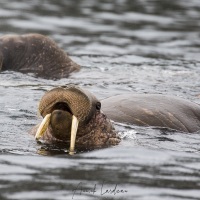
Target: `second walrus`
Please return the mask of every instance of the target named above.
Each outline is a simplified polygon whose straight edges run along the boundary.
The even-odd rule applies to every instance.
[[[43,35],[39,34],[26,34],[22,35],[5,35],[0,37],[0,71],[10,70],[19,72],[24,73],[32,73],[39,77],[47,79],[54,79],[67,78],[71,72],[78,71],[80,68],[80,66],[70,59],[68,55],[60,48],[58,46],[54,41],[47,37]]]

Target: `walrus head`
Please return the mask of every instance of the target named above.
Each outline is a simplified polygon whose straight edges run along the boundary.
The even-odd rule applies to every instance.
[[[111,123],[107,118],[101,111],[101,104],[96,97],[89,92],[78,87],[69,85],[71,86],[55,88],[49,91],[44,95],[40,101],[39,106],[39,111],[44,119],[37,131],[34,138],[38,139],[41,137],[48,142],[64,142],[68,144],[70,143],[70,151],[74,150],[75,142],[76,144],[76,148],[81,149],[91,149],[100,148],[112,145],[115,145],[119,143],[120,139],[116,133]]]
[[[26,34],[24,35],[6,35],[0,37],[0,68],[3,72],[3,70],[11,70],[20,72],[25,73],[33,73],[40,77],[48,79],[53,79],[64,78],[68,77],[71,72],[76,71],[80,69],[79,65],[72,61],[63,50],[59,48],[55,42],[49,38],[39,34]]]

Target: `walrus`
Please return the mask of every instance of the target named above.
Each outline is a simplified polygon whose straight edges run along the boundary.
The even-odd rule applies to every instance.
[[[69,74],[80,69],[80,66],[70,59],[68,55],[60,48],[58,46],[53,40],[45,36],[40,34],[32,33],[33,34],[15,35],[5,35],[0,37],[0,71],[10,70],[19,72],[24,73],[32,73],[39,77],[47,79],[53,79],[68,78]]]
[[[133,124],[141,126],[151,126],[163,128],[167,128],[179,131],[192,133],[200,130],[200,105],[197,104],[185,99],[173,96],[168,95],[156,94],[124,94],[107,98],[101,101],[102,105],[102,109],[107,116],[109,118],[117,122],[129,124]]]
[[[105,99],[100,102],[93,94],[76,86],[68,86],[55,88],[45,93],[41,99],[39,105],[39,111],[42,117],[44,118],[41,124],[33,129],[31,133],[35,136],[36,140],[41,138],[49,143],[63,142],[70,147],[70,152],[73,152],[76,144],[76,148],[89,150],[93,149],[106,147],[118,144],[121,140],[110,119],[116,122],[146,126],[163,127],[185,132],[194,132],[200,130],[200,106],[187,100],[175,97],[164,95],[142,94],[135,94],[119,95]]]
[[[45,93],[43,97],[41,98],[38,109],[43,119],[42,123],[31,130],[31,134],[35,136],[36,140],[41,139],[50,144],[55,143],[65,143],[66,147],[70,145],[70,153],[74,152],[75,145],[76,143],[76,149],[81,150],[89,150],[106,147],[118,144],[120,142],[120,138],[114,128],[111,122],[101,111],[101,103],[93,94],[86,90],[80,89],[82,88],[72,85],[67,85],[69,86],[55,88]]]

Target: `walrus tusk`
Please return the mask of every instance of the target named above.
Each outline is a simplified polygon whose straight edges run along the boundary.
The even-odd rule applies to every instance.
[[[37,140],[42,137],[46,130],[50,122],[50,120],[51,114],[47,114],[44,118],[39,127],[36,133],[35,138]]]
[[[71,138],[70,145],[69,154],[72,155],[75,153],[74,148],[75,150],[75,145],[76,135],[78,127],[79,122],[77,118],[75,118],[77,117],[73,115],[72,119],[71,134]]]

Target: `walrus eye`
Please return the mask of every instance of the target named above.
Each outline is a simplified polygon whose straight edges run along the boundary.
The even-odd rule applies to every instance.
[[[99,110],[101,109],[101,104],[102,103],[98,102],[96,104],[96,109]]]

